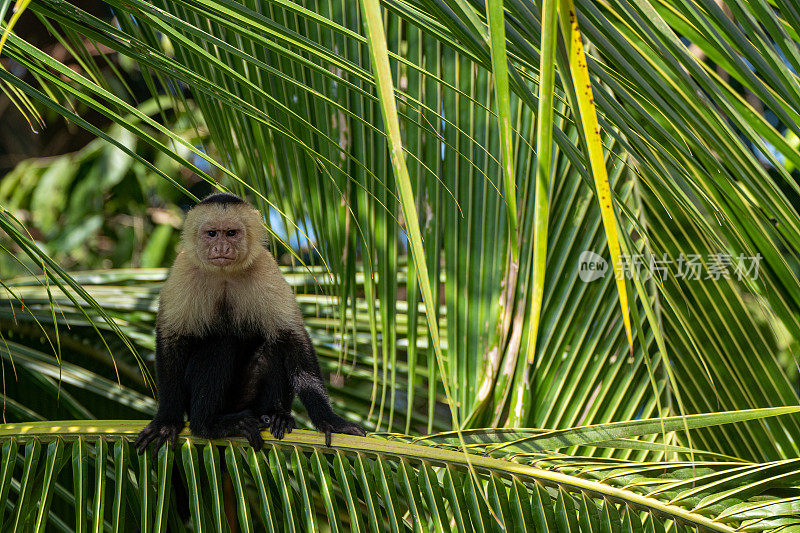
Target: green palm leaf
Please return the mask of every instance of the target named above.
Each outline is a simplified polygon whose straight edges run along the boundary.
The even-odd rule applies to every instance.
[[[0,426],[12,513],[13,524],[24,529],[45,515],[68,531],[88,517],[97,528],[107,520],[132,523],[138,515],[128,496],[143,484],[157,487],[156,505],[146,512],[157,532],[173,521],[172,512],[187,513],[193,529],[225,530],[235,522],[236,527],[311,530],[326,522],[333,528],[348,527],[354,509],[372,528],[409,529],[417,520],[449,529],[454,520],[463,530],[513,528],[568,528],[621,530],[629,520],[665,529],[674,523],[717,531],[733,531],[742,526],[765,532],[797,524],[798,480],[796,459],[757,464],[738,462],[635,462],[572,457],[542,450],[536,457],[484,455],[501,442],[491,439],[469,453],[480,483],[490,496],[466,504],[471,484],[464,455],[458,449],[432,445],[437,439],[413,442],[401,435],[365,438],[336,435],[333,448],[326,448],[320,434],[297,430],[278,443],[268,439],[263,452],[253,452],[240,437],[212,443],[183,434],[179,458],[166,446],[155,458],[149,450],[139,461],[148,468],[136,470],[128,460],[128,441],[143,425],[132,421],[85,422],[66,421]],[[75,486],[74,508],[60,503],[74,500],[63,484],[70,476],[59,468],[72,456],[72,478],[84,480]],[[165,495],[178,489],[189,497],[185,509]],[[727,414],[709,415],[709,423],[723,422]],[[644,434],[656,428],[635,430],[631,425],[627,433]],[[731,414],[735,417],[763,416],[767,413]],[[109,446],[114,449],[113,467],[108,454]],[[46,459],[38,460],[46,445]],[[227,467],[219,461],[224,454]],[[145,514],[146,500],[140,500]]]
[[[528,2],[456,0],[368,2],[370,18],[353,2],[222,0],[108,0],[116,18],[107,21],[69,2],[41,0],[26,7],[79,58],[80,73],[15,35],[9,0],[0,2],[3,54],[25,71],[0,71],[4,90],[30,121],[39,120],[37,108],[52,110],[110,143],[151,173],[181,186],[159,160],[186,167],[203,179],[251,196],[264,213],[281,212],[288,237],[315,235],[309,254],[317,266],[285,271],[295,287],[324,370],[337,377],[331,390],[335,404],[382,435],[330,451],[302,431],[260,454],[226,442],[223,450],[188,437],[180,450],[133,460],[122,431],[109,433],[7,434],[0,473],[0,524],[14,528],[185,530],[188,516],[194,528],[223,529],[231,515],[242,530],[375,529],[495,530],[500,522],[523,530],[656,531],[686,528],[776,530],[797,527],[798,414],[719,425],[694,424],[705,413],[798,405],[794,343],[800,335],[800,231],[797,138],[800,134],[800,13],[790,1],[575,1],[575,21],[585,42],[585,78],[595,102],[582,113],[564,42],[555,39],[554,12]],[[2,397],[10,420],[146,417],[154,406],[145,365],[152,361],[154,312],[164,270],[68,273],[29,236],[16,213],[40,204],[49,180],[20,168],[0,189],[0,251],[43,276],[2,280],[0,357],[19,371],[20,381],[8,381]],[[202,135],[180,133],[104,79],[85,51],[99,45],[137,64],[156,101],[191,114]],[[605,167],[622,252],[645,259],[639,277],[619,286],[610,275],[586,283],[578,276],[582,253],[607,251],[609,219],[600,207],[593,177]],[[758,276],[679,277],[689,255],[706,271],[715,258],[758,257]],[[84,118],[86,109],[101,115],[160,154],[151,160]],[[464,451],[446,434],[420,440],[404,435],[463,428]],[[585,131],[587,109],[597,117],[599,131]],[[466,459],[477,468],[478,485],[465,473]],[[629,433],[637,424],[650,426],[647,436]],[[666,257],[665,276],[656,261]]]
[[[772,318],[725,295],[730,290],[762,302],[792,336],[800,331],[794,314],[800,300],[800,287],[789,266],[797,252],[782,243],[798,242],[800,219],[780,187],[797,190],[792,177],[764,142],[797,164],[797,155],[781,134],[690,53],[675,35],[681,31],[795,130],[798,98],[796,83],[778,57],[794,58],[797,45],[778,11],[736,4],[742,27],[727,26],[716,10],[697,9],[691,2],[678,11],[646,2],[576,5],[578,22],[590,48],[587,58],[613,192],[621,208],[621,233],[648,236],[625,245],[629,253],[669,254],[673,259],[695,247],[698,253],[761,254],[765,263],[757,282],[686,284],[647,282],[630,307],[641,317],[630,368],[624,368],[616,299],[605,281],[586,286],[576,278],[580,251],[604,249],[604,237],[581,152],[566,87],[556,80],[552,200],[547,221],[548,265],[541,275],[542,248],[522,238],[518,282],[508,277],[500,244],[508,242],[505,205],[493,176],[501,176],[499,135],[491,88],[491,51],[483,11],[458,1],[450,6],[396,2],[387,13],[387,55],[396,85],[394,93],[412,189],[401,196],[415,199],[427,267],[435,279],[444,274],[447,364],[443,374],[414,348],[407,353],[411,374],[403,385],[411,399],[427,373],[446,380],[471,425],[499,423],[511,415],[517,424],[570,427],[585,413],[588,423],[650,414],[683,398],[687,412],[698,412],[720,403],[741,409],[797,401],[777,363],[778,343],[749,325]],[[110,2],[115,9],[136,16],[136,25],[120,16],[120,28],[58,2],[37,2],[28,7],[64,31],[79,32],[140,62],[161,77],[190,83],[215,149],[205,151],[232,162],[233,188],[255,188],[294,221],[308,216],[335,282],[330,290],[339,296],[339,331],[348,327],[347,312],[356,313],[356,258],[362,245],[367,249],[365,294],[369,320],[377,422],[394,426],[403,335],[397,328],[398,217],[410,207],[401,208],[382,128],[372,123],[381,115],[358,12],[349,4],[251,4],[208,0],[162,4]],[[530,235],[545,222],[528,215],[541,203],[544,189],[531,186],[536,154],[532,145],[539,38],[539,12],[519,2],[504,2],[515,178],[519,186],[519,235]],[[141,114],[142,127],[113,112],[125,103],[87,78],[74,76],[12,34],[4,50],[36,73],[40,80],[90,104],[168,154],[174,151],[150,132],[170,136],[169,131]],[[719,389],[732,376],[748,375],[753,367],[763,368],[764,383],[749,395]],[[545,279],[535,352],[520,358],[539,288]],[[656,351],[649,332],[662,323],[676,367],[670,380],[663,345]],[[419,283],[409,284],[411,345],[417,346]],[[5,81],[55,109],[67,109],[15,78],[4,74]],[[682,303],[701,296],[727,318],[710,323],[700,308]],[[734,128],[755,145],[776,171],[772,176],[758,163]],[[740,55],[780,82],[771,87],[749,73]],[[782,453],[770,444],[747,446],[752,457],[776,457]],[[436,380],[428,380],[428,413],[434,413]],[[175,53],[165,55],[155,31],[169,39]],[[767,46],[764,61],[752,54],[754,44]],[[768,40],[758,24],[763,24],[779,40]],[[704,213],[713,213],[726,223],[717,226]],[[568,367],[559,364],[563,353],[571,355]],[[439,307],[433,290],[427,307]],[[709,102],[696,102],[698,89]],[[592,310],[577,317],[572,309]],[[794,449],[786,440],[779,449]]]

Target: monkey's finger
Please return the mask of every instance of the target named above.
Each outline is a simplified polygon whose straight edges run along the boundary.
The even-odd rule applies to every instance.
[[[341,433],[351,434],[357,436],[366,436],[365,430],[356,424],[352,424],[342,429]]]
[[[326,446],[329,447],[331,446],[331,438],[332,432],[330,426],[328,426],[325,431],[325,438]]]
[[[147,439],[148,437],[151,433],[149,425],[144,427],[137,436],[135,440],[134,444],[137,448],[140,444],[140,443]]]
[[[284,435],[286,424],[286,418],[279,416],[275,416],[272,421],[271,432],[274,437],[278,440],[282,439]]]
[[[154,450],[157,452],[169,438],[169,435],[162,433],[161,433],[155,438],[154,443]]]
[[[146,428],[137,436],[137,438],[134,443],[135,448],[138,450],[138,454],[141,455],[144,453],[148,445],[153,439],[153,433]]]
[[[136,446],[138,455],[143,455],[147,448],[148,443],[149,445],[149,440],[147,441],[142,441],[134,445]]]
[[[138,448],[138,454],[141,455],[145,453],[148,447],[153,440],[153,436],[148,436],[148,438],[142,442],[141,443]]]

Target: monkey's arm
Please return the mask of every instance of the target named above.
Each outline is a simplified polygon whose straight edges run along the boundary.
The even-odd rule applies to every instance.
[[[305,407],[312,422],[316,428],[325,433],[326,445],[331,446],[331,433],[341,433],[362,436],[366,434],[362,427],[339,416],[332,410],[327,392],[322,379],[317,356],[306,331],[302,329],[301,331],[286,331],[282,333],[277,352],[283,354],[287,376],[291,387],[299,397]]]
[[[141,455],[145,450],[151,441],[155,441],[157,450],[169,439],[173,445],[177,444],[178,435],[184,427],[184,413],[186,409],[188,394],[185,384],[184,375],[188,353],[188,342],[182,338],[166,338],[157,327],[156,332],[156,363],[157,383],[159,399],[157,412],[152,422],[145,427],[139,434],[135,442],[135,446]]]

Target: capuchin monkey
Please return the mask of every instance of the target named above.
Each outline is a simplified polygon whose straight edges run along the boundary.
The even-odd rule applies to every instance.
[[[187,413],[191,431],[196,435],[211,439],[242,435],[258,450],[263,444],[260,430],[268,428],[276,439],[281,439],[295,427],[291,406],[295,393],[299,396],[316,428],[325,433],[326,445],[330,446],[332,432],[364,436],[365,432],[359,425],[345,420],[333,412],[320,372],[318,361],[292,290],[283,277],[273,257],[265,248],[266,234],[260,213],[239,197],[228,193],[215,193],[207,197],[189,211],[181,238],[181,248],[160,295],[156,329],[156,366],[159,398],[157,414],[134,441],[141,455],[152,441],[157,449],[168,440],[175,446]]]

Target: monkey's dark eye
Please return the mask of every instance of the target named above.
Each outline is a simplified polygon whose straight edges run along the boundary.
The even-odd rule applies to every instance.
[[[232,237],[236,235],[237,231],[238,230],[228,230],[226,233],[227,236]]]
[[[213,237],[215,237],[217,233],[217,231],[213,230],[211,230],[207,232],[208,236]]]

